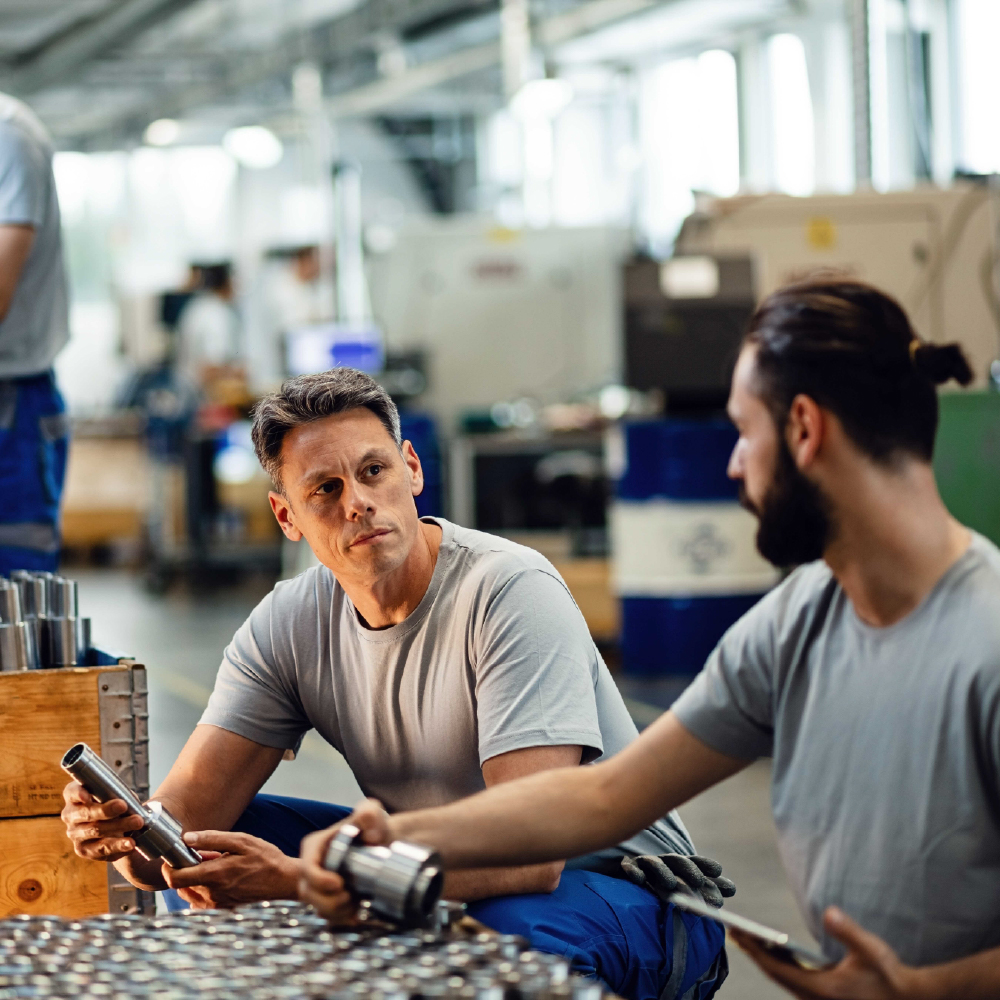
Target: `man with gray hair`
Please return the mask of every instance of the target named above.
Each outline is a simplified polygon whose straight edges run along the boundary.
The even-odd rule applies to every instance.
[[[133,884],[150,889],[173,888],[191,906],[229,906],[252,900],[297,896],[299,841],[350,813],[339,805],[256,794],[285,754],[295,752],[311,727],[345,756],[363,790],[394,812],[447,803],[524,775],[611,757],[636,738],[636,729],[564,583],[550,563],[534,550],[436,518],[418,518],[413,499],[424,487],[420,461],[409,441],[401,441],[398,413],[384,389],[361,371],[339,369],[290,380],[255,409],[253,436],[258,457],[275,484],[270,506],[287,538],[307,540],[321,565],[273,588],[227,647],[208,708],[155,797],[185,826],[187,842],[203,853],[203,864],[177,871],[144,860],[134,850],[135,817],[122,818],[124,803],[96,804],[78,783],[67,785],[64,818],[78,855],[113,863]],[[717,924],[675,911],[650,891],[620,877],[622,857],[644,856],[669,884],[671,864],[708,898],[731,889],[712,861],[689,858],[694,848],[679,818],[673,812],[606,853],[572,861],[448,874],[445,895],[470,903],[472,914],[498,930],[525,934],[539,950],[566,955],[578,970],[600,978],[619,994],[635,998],[708,997],[726,976],[723,938]]]

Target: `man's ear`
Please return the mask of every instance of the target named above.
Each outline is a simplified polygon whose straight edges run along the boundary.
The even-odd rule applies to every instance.
[[[294,524],[292,510],[288,500],[281,494],[270,490],[268,497],[273,512],[283,533],[289,540],[297,542],[302,539],[303,534]]]
[[[411,494],[416,497],[422,493],[424,486],[424,479],[421,462],[410,441],[406,440],[402,445],[401,452],[410,477]]]
[[[799,470],[803,471],[813,464],[823,445],[827,430],[826,418],[822,409],[809,395],[799,394],[792,400],[785,428],[785,440]]]

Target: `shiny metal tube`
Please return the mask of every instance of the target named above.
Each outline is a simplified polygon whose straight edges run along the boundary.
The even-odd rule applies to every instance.
[[[78,617],[78,586],[76,581],[60,577],[55,577],[49,581],[48,605],[50,615],[57,617],[74,618]]]
[[[6,580],[0,579],[0,623],[7,624],[14,624],[22,621],[20,601],[20,587]]]
[[[33,665],[30,627],[25,623],[0,623],[0,671],[7,672],[31,670]]]
[[[431,918],[443,889],[443,873],[439,856],[427,848],[401,841],[395,841],[388,847],[370,847],[360,844],[361,830],[350,824],[344,824],[330,843],[324,861],[324,868],[342,875],[348,888],[358,899],[370,901],[372,909],[379,915],[401,923],[420,924]]]
[[[78,743],[68,750],[62,760],[62,768],[78,780],[100,803],[119,798],[125,802],[129,813],[141,816],[146,825],[132,836],[138,852],[148,860],[164,859],[173,868],[193,867],[201,862],[200,855],[183,842],[181,824],[158,802],[142,803],[138,797],[86,743]]]
[[[80,662],[79,651],[79,632],[78,619],[74,617],[49,617],[42,621],[41,629],[45,651],[45,665],[52,668],[75,666]]]

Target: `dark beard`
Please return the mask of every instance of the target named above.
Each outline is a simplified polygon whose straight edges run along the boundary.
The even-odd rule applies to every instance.
[[[763,557],[779,568],[790,567],[820,559],[832,537],[834,525],[829,512],[829,503],[819,488],[799,471],[784,440],[780,442],[775,473],[759,508],[747,497],[744,484],[740,482],[740,503],[758,518],[759,525],[756,537],[756,546]]]

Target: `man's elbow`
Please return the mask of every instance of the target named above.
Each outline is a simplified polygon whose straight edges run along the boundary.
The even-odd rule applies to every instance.
[[[549,894],[553,892],[559,887],[563,866],[562,862],[556,862],[540,866],[538,875],[536,891],[540,893]]]

